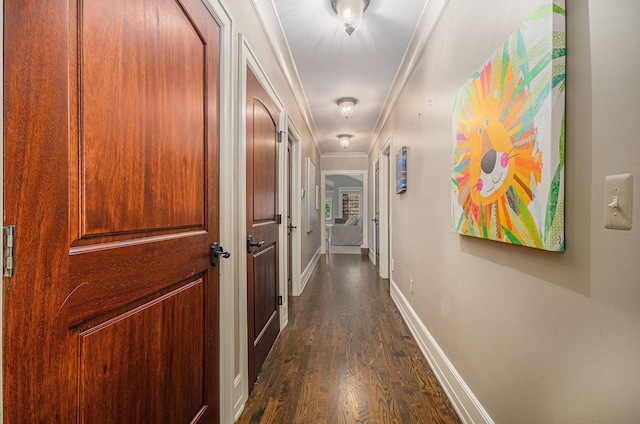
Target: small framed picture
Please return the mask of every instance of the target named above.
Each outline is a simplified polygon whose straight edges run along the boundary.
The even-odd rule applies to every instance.
[[[407,146],[401,146],[399,150],[396,155],[396,192],[397,194],[405,192],[407,189]]]

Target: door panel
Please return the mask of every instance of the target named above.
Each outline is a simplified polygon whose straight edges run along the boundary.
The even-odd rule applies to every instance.
[[[199,277],[193,282],[168,295],[123,315],[80,335],[80,411],[82,423],[116,422],[187,423],[203,412],[204,384],[202,370],[205,366],[202,355],[204,347],[205,282]],[[114,340],[135,340],[124,350],[114,350],[112,344]],[[145,358],[141,363],[130,361],[130,357]],[[131,379],[130,375],[144,374],[144,379]]]
[[[277,209],[277,151],[276,147],[277,139],[277,121],[264,103],[265,99],[254,99],[253,112],[253,126],[252,130],[253,140],[252,146],[253,190],[253,211],[252,218],[254,224],[261,223],[265,224],[273,222]]]
[[[219,364],[218,271],[209,264],[209,248],[219,235],[218,114],[218,27],[200,0],[93,0],[52,2],[5,0],[5,75],[5,156],[14,166],[5,167],[6,225],[15,224],[18,232],[17,276],[5,280],[4,413],[8,422],[164,423],[219,422]]]
[[[273,288],[276,283],[274,279],[276,273],[274,268],[276,256],[275,246],[271,246],[255,254],[253,260],[253,265],[254,293],[255,299],[269,299],[274,296]],[[274,311],[273,302],[256,302],[254,318],[254,327],[260,330],[264,330],[272,319],[277,315]],[[259,344],[262,334],[258,333],[254,344]]]
[[[277,208],[277,173],[278,113],[275,106],[252,72],[247,68],[247,234],[252,236],[254,241],[262,244],[247,255],[248,349],[249,387],[251,388],[279,332],[278,279],[278,224],[276,220]]]
[[[207,142],[205,127],[206,104],[205,81],[206,44],[180,5],[173,0],[156,0],[148,2],[124,0],[102,1],[83,1],[80,28],[81,35],[80,47],[80,132],[79,141],[81,183],[79,187],[81,237],[93,237],[105,234],[128,234],[170,228],[202,228],[204,223],[204,161]],[[117,203],[105,202],[104,199],[115,199]]]
[[[128,245],[123,242],[107,243],[90,247],[94,250],[74,248],[69,258],[69,291],[74,293],[65,302],[68,313],[68,326],[74,327],[111,312],[118,312],[122,304],[134,306],[137,300],[143,300],[150,293],[159,293],[192,274],[195,270],[204,271],[209,267],[209,234],[204,232],[173,234],[169,237],[151,237],[147,239],[137,239],[134,245]],[[107,279],[104,274],[105,269],[111,270]]]

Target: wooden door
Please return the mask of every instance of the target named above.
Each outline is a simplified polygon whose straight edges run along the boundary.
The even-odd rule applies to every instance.
[[[218,148],[218,27],[200,0],[78,0],[70,1],[4,0],[5,59],[4,102],[5,128],[5,225],[17,226],[15,276],[4,279],[4,418],[6,423],[207,423],[219,421],[219,364],[218,271],[209,263],[209,246],[218,238]]]
[[[247,68],[247,195],[247,233],[257,245],[247,250],[248,354],[249,384],[250,390],[279,332],[278,279],[278,263],[277,174],[278,113],[277,109],[251,70]]]

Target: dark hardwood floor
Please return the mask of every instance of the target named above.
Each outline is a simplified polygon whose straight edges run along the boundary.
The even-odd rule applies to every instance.
[[[398,312],[389,294],[388,281],[381,280],[368,258],[357,255],[330,255],[322,257],[302,296],[290,299],[289,324],[280,335],[266,361],[238,423],[460,423],[458,417]]]

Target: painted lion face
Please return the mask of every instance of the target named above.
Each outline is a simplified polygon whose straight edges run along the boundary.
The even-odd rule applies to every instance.
[[[536,133],[533,121],[528,113],[528,93],[514,73],[510,62],[494,69],[491,61],[475,76],[462,94],[457,129],[457,140],[454,150],[454,183],[457,187],[457,200],[463,211],[463,217],[458,229],[461,233],[510,242],[522,238],[540,245],[537,229],[521,230],[532,224],[525,207],[534,199],[535,185],[540,182],[542,165],[540,152],[535,152]]]
[[[566,36],[564,0],[552,0],[535,9],[521,26],[498,48],[478,71],[458,90],[453,111],[452,198],[452,216],[453,230],[460,234],[553,251],[564,251],[564,197],[565,135],[564,106],[566,47]]]

